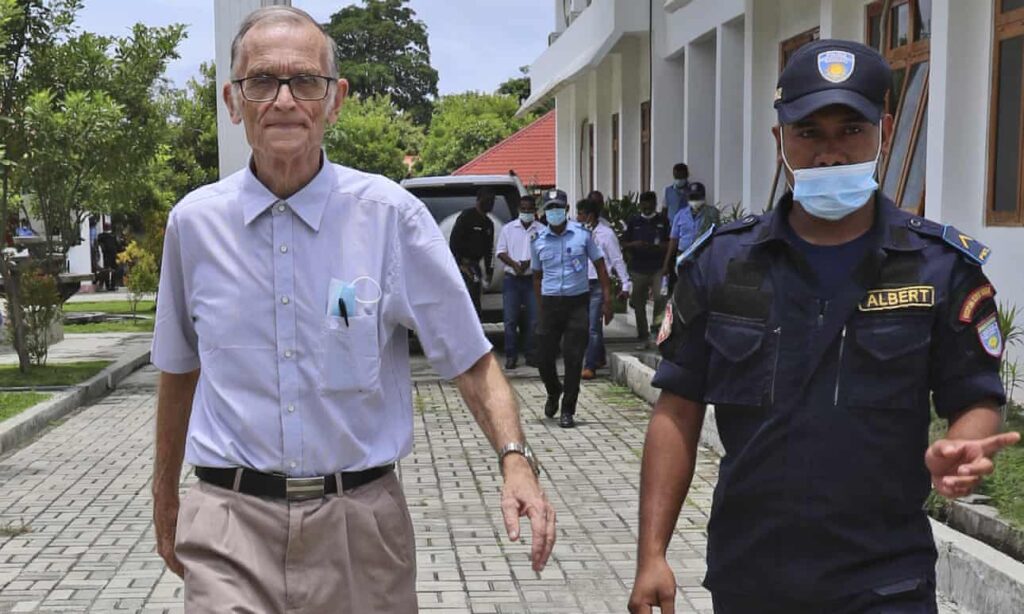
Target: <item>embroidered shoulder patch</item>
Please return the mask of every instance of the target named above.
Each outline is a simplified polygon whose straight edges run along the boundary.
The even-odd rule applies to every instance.
[[[859,305],[859,311],[865,312],[893,310],[918,307],[925,308],[934,306],[935,300],[934,286],[909,286],[898,288],[869,290],[867,294]]]
[[[963,323],[968,324],[973,321],[977,309],[982,302],[995,296],[995,288],[990,284],[984,284],[974,290],[966,296],[959,312],[959,321]]]
[[[676,263],[677,268],[689,257],[696,253],[711,237],[716,229],[716,225],[712,224],[703,234],[696,238],[690,246],[677,258]]]
[[[976,326],[979,340],[986,353],[995,358],[1001,357],[1003,350],[1003,341],[996,313],[992,314]]]
[[[656,339],[656,343],[659,347],[671,334],[673,322],[673,306],[671,302],[666,306],[663,320]]]
[[[943,227],[942,237],[945,242],[964,254],[972,261],[980,265],[985,264],[991,255],[991,249],[970,236],[963,233],[952,226],[947,225]]]

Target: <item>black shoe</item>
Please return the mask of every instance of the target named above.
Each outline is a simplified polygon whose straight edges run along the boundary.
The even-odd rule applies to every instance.
[[[546,418],[553,418],[558,412],[558,396],[548,396],[544,411]]]
[[[517,358],[513,357],[511,358],[507,358],[505,365],[505,370],[511,370],[516,368],[518,363]]]
[[[559,422],[559,426],[562,428],[574,428],[575,426],[574,416],[572,414],[562,413]]]
[[[529,357],[527,357],[524,364],[528,367],[537,368],[539,368],[539,363],[536,362],[533,358]]]

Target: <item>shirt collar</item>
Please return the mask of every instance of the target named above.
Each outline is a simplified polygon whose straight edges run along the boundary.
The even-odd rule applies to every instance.
[[[244,222],[247,226],[269,207],[280,201],[285,202],[301,220],[315,232],[318,231],[328,199],[334,187],[335,175],[326,154],[322,152],[321,156],[322,164],[320,169],[313,179],[297,192],[287,199],[279,199],[258,179],[252,169],[252,158],[246,167],[240,194],[243,202]]]
[[[914,217],[900,210],[890,199],[880,192],[876,192],[876,213],[872,227],[869,232],[879,238],[878,246],[889,251],[916,251],[924,248],[926,243],[921,237],[907,228],[909,220]],[[780,199],[772,212],[765,216],[764,222],[751,243],[756,245],[776,241],[789,243],[787,233],[787,217],[793,205],[792,193],[788,191]]]

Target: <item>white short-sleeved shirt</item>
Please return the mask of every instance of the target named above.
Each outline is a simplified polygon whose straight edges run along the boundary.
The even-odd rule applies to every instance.
[[[607,221],[602,219],[591,232],[594,241],[604,254],[607,270],[609,275],[615,274],[619,279],[622,285],[622,289],[627,292],[632,292],[632,283],[622,253],[619,242],[614,230]],[[592,262],[588,262],[588,279],[595,281],[598,277],[596,268]]]
[[[189,425],[185,461],[193,465],[223,467],[240,466],[295,476],[308,476],[363,469],[396,461],[411,451],[413,432],[411,384],[407,330],[415,330],[434,369],[449,380],[464,372],[490,350],[445,238],[423,204],[388,179],[331,164],[325,160],[322,169],[310,183],[285,202],[273,196],[248,168],[187,195],[171,212],[166,233],[151,362],[164,372],[183,373],[201,368]],[[355,284],[357,309],[345,319],[329,313],[329,289],[333,280]]]
[[[513,261],[531,261],[531,243],[545,227],[535,220],[529,225],[525,227],[518,218],[505,224],[500,231],[495,254],[507,253]],[[503,263],[505,273],[515,275],[516,273],[511,267]],[[524,274],[532,274],[532,267],[528,267]]]

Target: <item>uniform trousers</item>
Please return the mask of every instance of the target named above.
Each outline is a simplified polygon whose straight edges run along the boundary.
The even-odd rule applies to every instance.
[[[789,598],[781,599],[760,595],[748,595],[720,592],[712,592],[714,614],[937,614],[937,609],[934,578],[913,578],[891,583],[876,588],[835,599],[820,601],[805,601]]]
[[[393,471],[375,480],[345,492],[302,501],[289,501],[252,496],[201,482],[192,487],[179,505],[175,551],[185,570],[185,611],[189,613],[211,613],[367,614],[411,614],[417,612],[415,546],[412,523],[401,486]]]
[[[555,397],[562,395],[562,414],[574,415],[579,391],[583,360],[589,337],[589,319],[588,314],[589,292],[574,296],[541,296],[541,310],[537,330],[537,357],[540,376],[545,386],[548,396]],[[556,357],[560,344],[565,366],[564,386],[559,380],[556,365]]]

